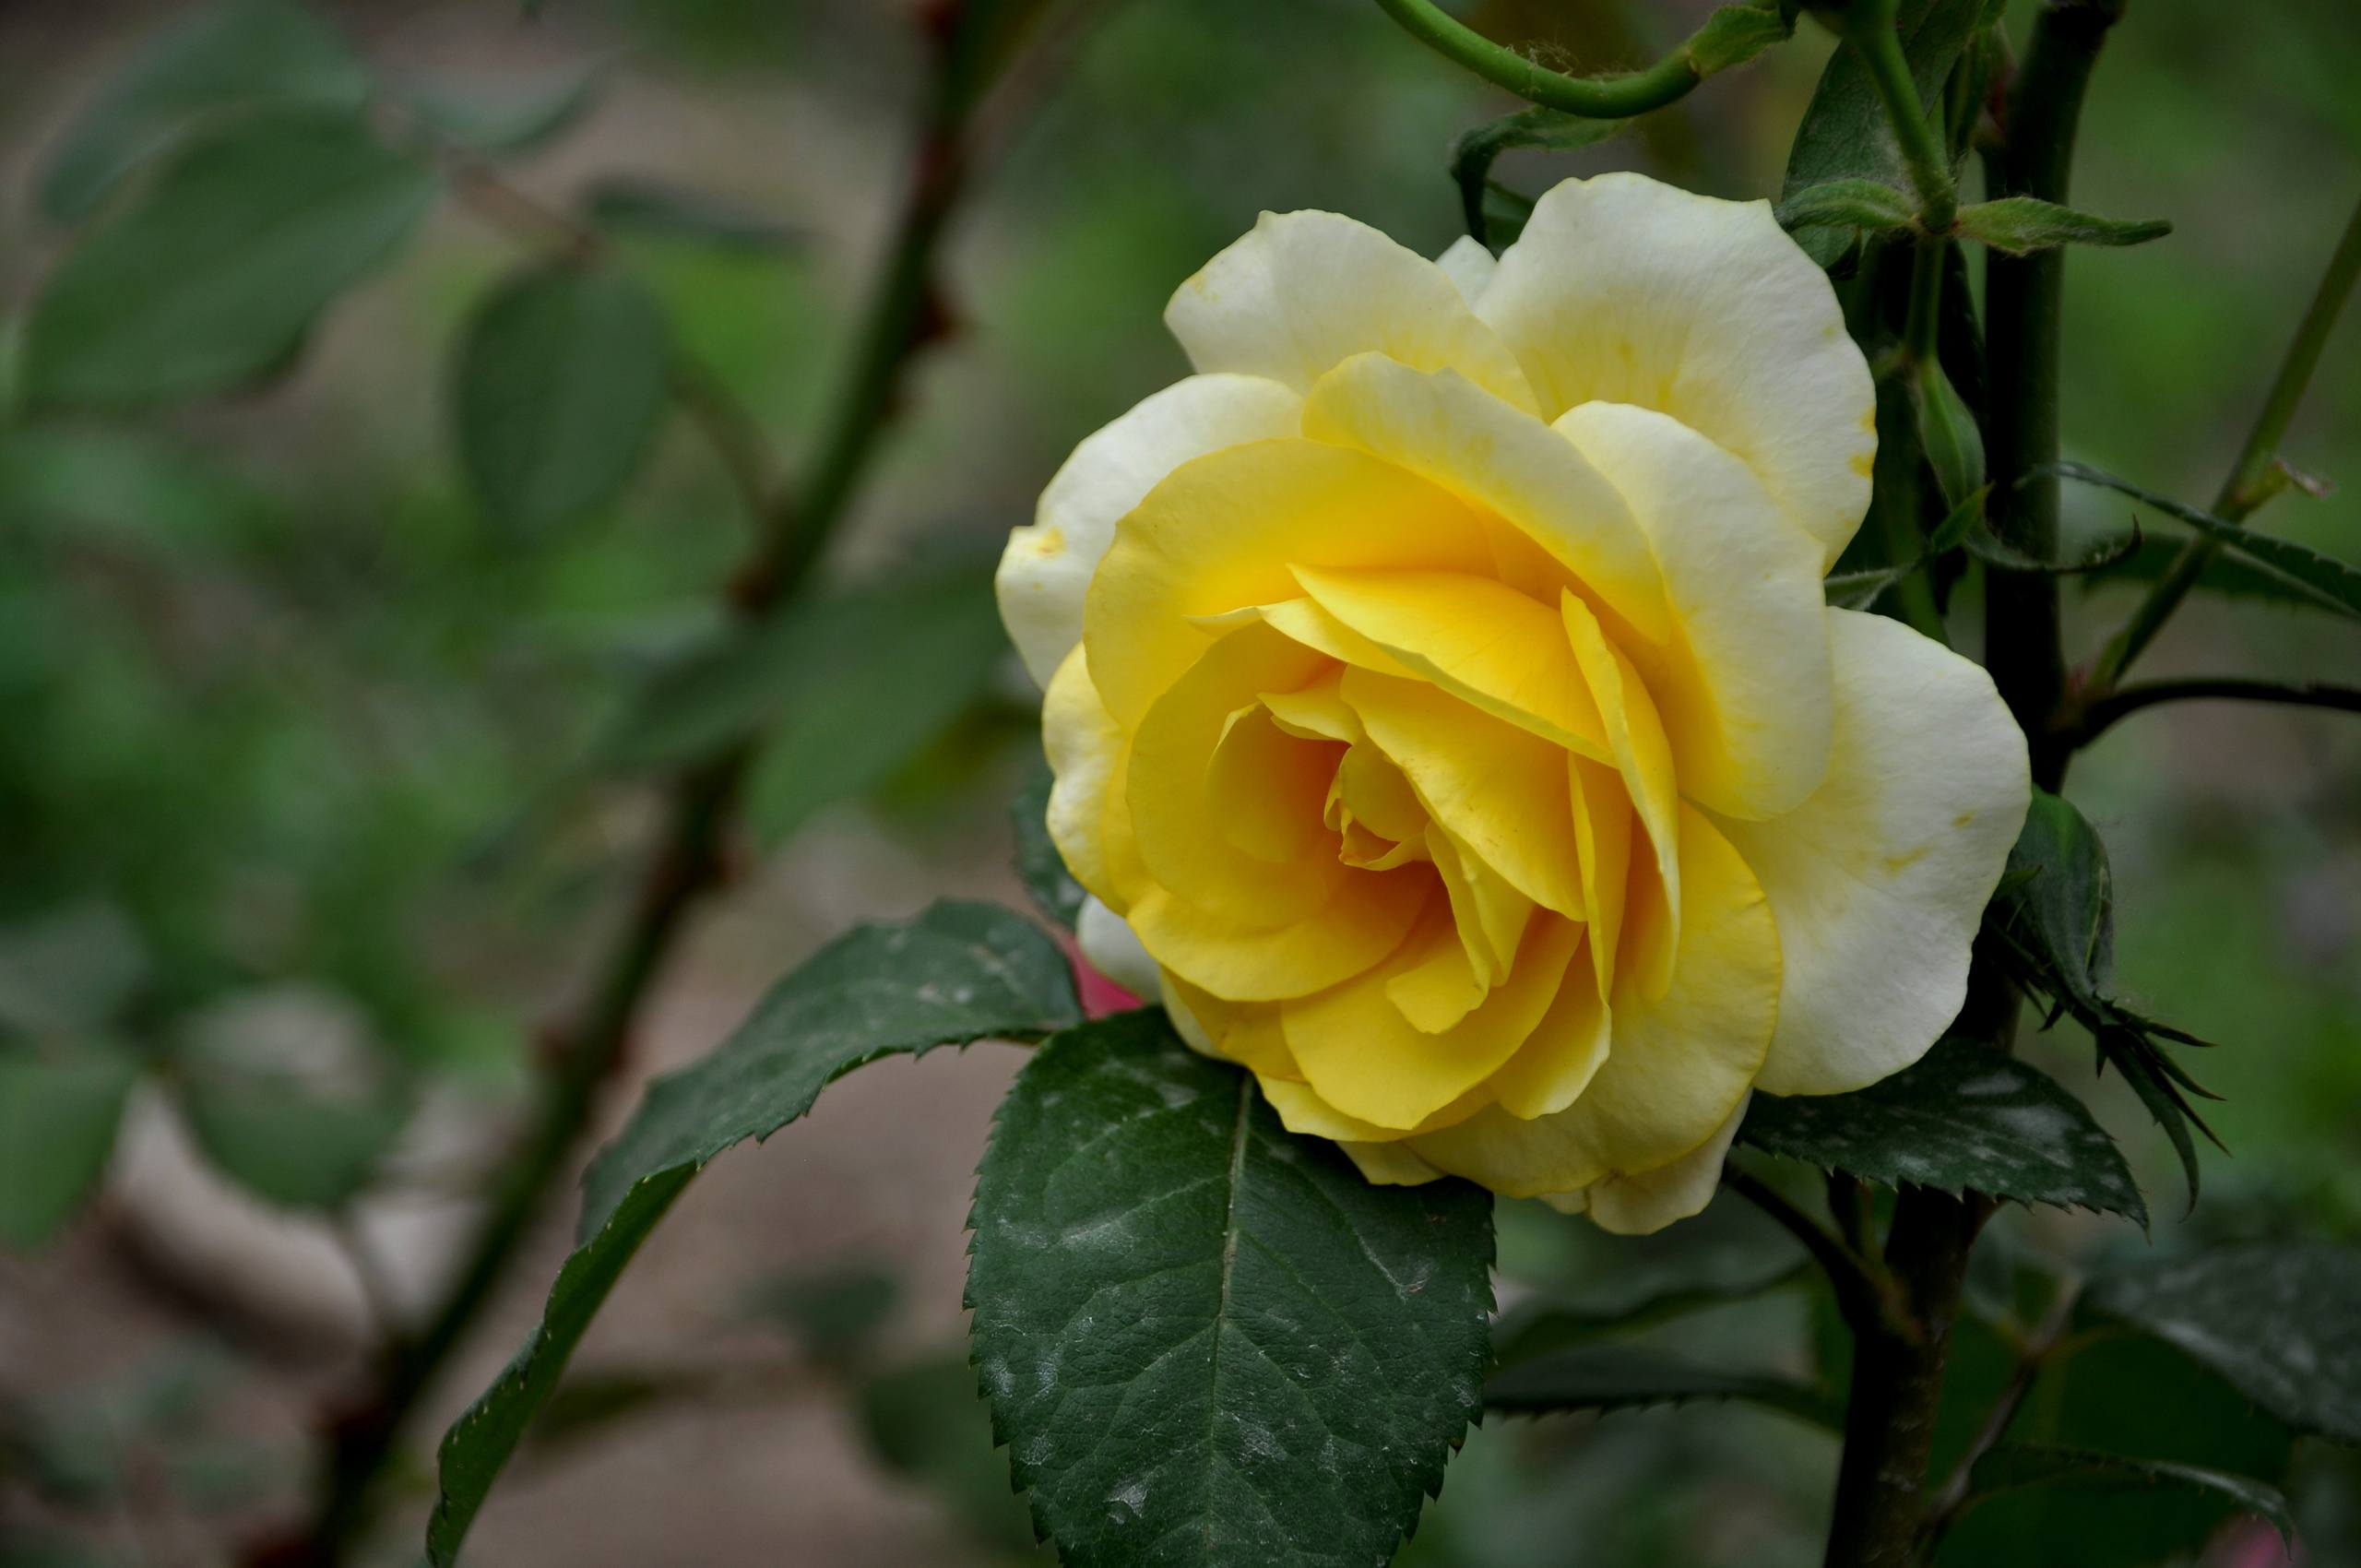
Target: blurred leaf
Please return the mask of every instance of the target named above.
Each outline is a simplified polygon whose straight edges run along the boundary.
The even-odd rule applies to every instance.
[[[1857,50],[1841,46],[1830,58],[1793,140],[1780,196],[1782,205],[1813,186],[1841,181],[1868,179],[1898,188],[1905,184],[1904,171],[1875,86]],[[1901,0],[1897,25],[1921,103],[1933,101],[1973,31],[1984,19],[1987,0]],[[1853,243],[1849,231],[1809,227],[1796,233],[1797,242],[1823,267],[1834,263]]]
[[[2279,576],[2298,591],[2309,594],[2319,605],[2361,617],[2361,570],[2284,538],[2264,534],[2147,490],[2087,465],[2065,461],[2044,470],[2127,494],[2184,523]]]
[[[2263,602],[2278,607],[2335,612],[2339,607],[2274,572],[2236,556],[2223,555],[2211,562],[2197,583],[2197,590],[2228,599]],[[2162,576],[2181,552],[2179,540],[2146,536],[2135,550],[2110,564],[2104,576],[2094,578],[2083,586],[2087,593],[2119,584],[2153,581]]]
[[[439,186],[432,166],[379,144],[358,119],[317,111],[281,111],[247,116],[186,144],[138,198],[102,223],[65,257],[34,303],[26,329],[23,382],[27,400],[39,405],[123,406],[196,397],[250,383],[291,362],[315,317],[339,294],[383,263],[424,215]]]
[[[919,747],[980,692],[1005,646],[985,575],[905,567],[890,581],[864,585],[830,596],[798,600],[757,625],[736,629],[658,670],[627,706],[599,749],[602,765],[622,771],[657,771],[692,764],[777,724],[801,737],[801,745],[844,746],[848,766],[822,758],[815,782],[857,772],[871,779]],[[889,690],[896,677],[922,678],[952,688],[952,693]],[[840,697],[838,686],[857,686],[863,700],[880,705],[884,719]],[[882,731],[876,739],[847,732],[873,723]]]
[[[1331,1142],[1287,1134],[1244,1072],[1188,1051],[1157,1009],[1101,1019],[1059,1034],[1028,1061],[1001,1110],[977,1180],[968,1290],[976,1360],[1016,1483],[1031,1494],[1035,1522],[1073,1568],[1153,1562],[1177,1538],[1192,1543],[1175,1562],[1385,1562],[1478,1410],[1492,1253],[1489,1193],[1452,1180],[1418,1187],[1372,1185]]]
[[[0,1055],[0,1245],[27,1250],[51,1238],[103,1173],[136,1067],[126,1060],[93,1053],[52,1062],[11,1052]]]
[[[2078,212],[2059,205],[2027,196],[2011,196],[1962,206],[1957,216],[1960,234],[2009,255],[2021,255],[2070,244],[2118,246],[2138,244],[2170,233],[2173,226],[2168,220],[2116,220]]]
[[[153,38],[61,135],[42,177],[39,200],[45,215],[64,222],[82,218],[121,175],[160,148],[194,119],[209,112],[254,104],[358,112],[372,90],[368,72],[334,32],[294,0],[231,0],[188,12]]]
[[[706,244],[742,252],[776,255],[801,248],[807,239],[802,230],[737,205],[724,198],[658,180],[636,177],[605,177],[590,185],[583,199],[586,217],[598,228]]]
[[[1619,119],[1587,119],[1537,105],[1514,113],[1463,134],[1453,148],[1452,172],[1460,191],[1467,232],[1481,242],[1495,244],[1487,232],[1485,208],[1491,167],[1501,153],[1519,148],[1569,152],[1613,137],[1630,122]]]
[[[2209,1251],[2186,1259],[2143,1262],[2096,1280],[2082,1306],[2089,1315],[2128,1322],[2164,1340],[2215,1372],[2289,1429],[2349,1443],[2361,1442],[2361,1251],[2331,1245],[2251,1244]]]
[[[593,512],[614,500],[636,471],[667,407],[669,394],[668,328],[659,304],[635,279],[611,271],[557,265],[516,274],[493,291],[469,322],[460,349],[453,406],[462,467],[490,516],[518,532],[539,533]]]
[[[1781,1375],[1703,1367],[1646,1346],[1574,1346],[1545,1354],[1497,1373],[1486,1384],[1484,1399],[1487,1408],[1511,1415],[1535,1416],[1682,1404],[1701,1400],[1742,1400],[1774,1409],[1833,1431],[1842,1431],[1843,1414],[1820,1390]]]
[[[1777,221],[1787,230],[1823,226],[1856,230],[1872,233],[1911,229],[1915,222],[1916,208],[1914,199],[1889,184],[1871,179],[1843,179],[1811,185],[1783,197],[1776,209]]]
[[[1494,1360],[1499,1367],[1512,1367],[1558,1350],[1667,1322],[1688,1314],[1753,1299],[1807,1277],[1809,1263],[1781,1259],[1770,1269],[1751,1277],[1667,1288],[1607,1309],[1571,1305],[1546,1299],[1530,1300],[1500,1315],[1493,1327]]]
[[[595,103],[607,80],[604,69],[594,67],[566,72],[524,88],[494,93],[477,87],[463,90],[443,83],[414,84],[403,95],[409,107],[431,130],[445,140],[488,157],[508,157],[534,150],[569,131]]]
[[[859,1360],[891,1317],[901,1293],[896,1276],[873,1265],[854,1265],[777,1274],[757,1283],[745,1293],[742,1306],[749,1316],[771,1321],[787,1330],[801,1352],[815,1360],[840,1363]]]
[[[1074,928],[1086,894],[1071,874],[1049,833],[1046,818],[1054,778],[1045,760],[1036,758],[1012,805],[1011,814],[1016,848],[1015,867],[1038,909],[1069,932]]]
[[[2111,876],[2103,845],[2079,811],[2059,797],[2035,789],[2019,838],[2011,848],[2006,872],[1986,913],[1984,928],[1997,938],[2022,983],[2050,998],[2054,1015],[2069,1011],[2092,1033],[2102,1064],[2116,1065],[2171,1141],[2187,1176],[2192,1207],[2199,1190],[2200,1173],[2190,1127],[2213,1134],[2189,1102],[2188,1094],[2213,1098],[2165,1053],[2162,1039],[2200,1046],[2206,1042],[2134,1013],[2111,996],[2114,960]]]
[[[243,540],[274,515],[269,498],[224,469],[146,431],[91,426],[32,425],[0,432],[0,532],[36,528],[72,536],[88,535],[171,551],[225,547]]]
[[[996,603],[981,581],[959,576],[837,600],[839,641],[817,663],[781,671],[779,713],[746,785],[748,819],[766,845],[783,841],[820,808],[873,787],[931,742],[982,696],[1007,647]]]
[[[1773,1154],[1852,1173],[1889,1186],[1914,1184],[1955,1193],[1970,1190],[2017,1201],[2123,1214],[2146,1224],[2146,1207],[2118,1149],[2080,1100],[2029,1063],[1966,1040],[1945,1039],[1915,1065],[1865,1088],[1842,1095],[1786,1097],[1757,1093],[1740,1127],[1739,1141]]]
[[[866,1381],[856,1393],[856,1409],[871,1450],[887,1469],[927,1489],[944,1504],[977,1543],[999,1557],[1053,1556],[1050,1548],[1036,1542],[1026,1503],[1011,1488],[1007,1465],[996,1451],[990,1414],[979,1393],[975,1371],[964,1353],[954,1351],[897,1366]]]
[[[92,1034],[113,1021],[150,976],[150,957],[139,933],[119,907],[103,901],[87,900],[47,911],[0,929],[0,1032],[13,1031],[35,1038]]]
[[[2183,1490],[2216,1495],[2233,1504],[2236,1511],[2260,1515],[2271,1523],[2288,1545],[2294,1545],[2295,1526],[2286,1501],[2275,1489],[2250,1479],[2191,1466],[2035,1444],[2003,1443],[1978,1458],[1972,1470],[1969,1506],[1997,1493],[2025,1487],[2070,1484],[2079,1490]]]
[[[1036,1039],[1078,1018],[1068,965],[1046,933],[1029,921],[990,906],[945,900],[907,923],[861,925],[830,944],[776,985],[738,1029],[706,1060],[657,1080],[622,1134],[599,1155],[587,1172],[575,1248],[558,1274],[542,1317],[509,1365],[446,1432],[440,1446],[440,1498],[427,1534],[430,1557],[439,1566],[452,1562],[473,1518],[537,1409],[550,1397],[576,1344],[632,1255],[694,1174],[719,1153],[748,1137],[764,1138],[806,1113],[826,1084],[870,1061],[988,1038]]]
[[[328,1097],[286,1078],[256,1074],[198,1073],[178,1084],[178,1102],[198,1146],[217,1169],[254,1194],[275,1206],[299,1209],[335,1209],[366,1188],[408,1122],[411,1106],[394,1097],[350,1099]]]

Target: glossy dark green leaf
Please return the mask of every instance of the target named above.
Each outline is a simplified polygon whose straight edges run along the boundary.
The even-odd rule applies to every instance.
[[[832,652],[811,667],[781,671],[777,712],[747,785],[747,816],[765,843],[782,842],[818,809],[876,786],[974,707],[988,688],[1007,646],[996,604],[982,578],[961,575],[859,596]]]
[[[1017,1483],[1031,1494],[1036,1522],[1072,1568],[1382,1563],[1411,1525],[1479,1406],[1492,1251],[1489,1194],[1453,1181],[1412,1187],[1370,1185],[1331,1143],[1287,1134],[1245,1072],[1187,1051],[1157,1009],[1108,1017],[1055,1038],[1027,1064],[1002,1110],[978,1179],[968,1290],[976,1361]]]
[[[2361,569],[2285,539],[2261,533],[2146,489],[2087,465],[2067,461],[2046,470],[2126,494],[2192,528],[2282,578],[2296,591],[2307,594],[2321,606],[2361,617]]]
[[[1491,166],[1502,153],[1518,148],[1564,152],[1593,145],[1619,133],[1629,121],[1588,119],[1536,105],[1508,115],[1465,133],[1454,147],[1451,172],[1461,194],[1465,220],[1470,235],[1499,247],[1508,239],[1488,234],[1485,212]]]
[[[2100,218],[2033,197],[2012,196],[1964,206],[1957,216],[1960,234],[2013,256],[2071,244],[2118,247],[2141,244],[2170,233],[2173,225],[2167,220],[2121,220]]]
[[[1909,230],[1916,220],[1916,201],[1892,185],[1871,179],[1844,179],[1810,185],[1784,197],[1776,208],[1777,220],[1789,231],[1817,227],[1839,228],[1875,233]]]
[[[72,122],[55,144],[41,180],[40,203],[48,217],[69,221],[83,217],[127,170],[156,152],[201,115],[256,105],[358,111],[371,91],[369,73],[335,33],[296,0],[231,0],[192,9],[155,36]]]
[[[729,250],[774,255],[800,249],[807,237],[801,229],[750,209],[721,196],[652,179],[612,177],[593,184],[584,197],[584,213],[594,225],[607,231],[688,242]]]
[[[1039,910],[1067,930],[1074,929],[1086,892],[1071,874],[1049,833],[1047,823],[1048,807],[1054,778],[1045,760],[1036,759],[1011,806],[1017,873]]]
[[[570,71],[520,89],[501,91],[436,83],[415,84],[404,95],[409,107],[439,138],[487,157],[509,157],[534,150],[565,134],[589,112],[605,84],[605,72],[596,69]]]
[[[137,1073],[134,1063],[97,1052],[53,1061],[24,1054],[0,1053],[0,1245],[20,1250],[41,1244],[64,1224],[103,1173],[129,1090]]]
[[[1784,1097],[1757,1093],[1739,1132],[1739,1141],[1772,1153],[1893,1186],[1911,1184],[1951,1192],[1974,1191],[2024,1203],[2119,1213],[2146,1224],[2146,1207],[2118,1149],[2080,1100],[2029,1063],[1971,1042],[1946,1039],[1915,1065],[1866,1088],[1844,1095]]]
[[[288,365],[315,318],[341,293],[383,264],[422,219],[440,185],[430,164],[379,143],[358,118],[314,110],[249,114],[186,143],[138,197],[105,220],[65,255],[37,299],[26,327],[22,372],[25,395],[36,406],[128,406],[207,395],[252,382]]]
[[[1978,1458],[1972,1468],[1969,1508],[1986,1499],[2029,1487],[2066,1486],[2087,1491],[2184,1491],[2228,1504],[2235,1512],[2258,1515],[2269,1521],[2289,1546],[2295,1542],[2295,1526],[2286,1500],[2276,1489],[2250,1478],[2179,1463],[2037,1444],[2002,1443]]]
[[[440,1447],[441,1496],[427,1534],[430,1558],[449,1565],[485,1497],[621,1272],[679,1193],[706,1163],[737,1142],[767,1136],[807,1112],[826,1084],[870,1061],[988,1038],[1036,1039],[1078,1018],[1068,963],[1041,928],[1008,911],[973,903],[943,902],[908,922],[863,925],[835,942],[781,981],[712,1056],[656,1082],[622,1134],[599,1154],[587,1173],[575,1248],[560,1271],[540,1321],[504,1371],[447,1431]]]
[[[2133,1324],[2210,1368],[2292,1431],[2361,1444],[2361,1251],[2334,1245],[2259,1243],[2213,1250],[2185,1258],[2148,1262],[2108,1274],[2095,1282],[2083,1302],[2086,1313]]]
[[[1857,50],[1840,47],[1831,57],[1799,125],[1790,151],[1780,198],[1783,203],[1810,187],[1842,180],[1868,179],[1899,188],[1906,184],[1905,172],[1876,88]],[[1972,34],[1986,20],[1987,0],[1904,0],[1898,8],[1898,27],[1920,102],[1932,103]],[[1841,256],[1853,242],[1851,231],[1809,227],[1797,233],[1798,244],[1825,267]]]
[[[1823,1394],[1807,1384],[1781,1375],[1703,1366],[1653,1348],[1629,1345],[1583,1345],[1549,1352],[1498,1373],[1485,1386],[1485,1406],[1504,1414],[1532,1416],[1631,1408],[1703,1401],[1739,1400],[1775,1409],[1833,1431],[1842,1428],[1842,1413]]]
[[[177,1087],[179,1103],[196,1141],[210,1161],[231,1180],[271,1205],[298,1209],[333,1209],[367,1187],[409,1119],[410,1105],[397,1097],[336,1099],[286,1079],[226,1074],[196,1074]]]
[[[669,335],[661,308],[644,285],[611,270],[553,266],[517,274],[492,291],[467,326],[459,355],[453,405],[461,465],[489,515],[519,532],[539,532],[580,517],[611,503],[634,476],[664,414],[669,395]]]

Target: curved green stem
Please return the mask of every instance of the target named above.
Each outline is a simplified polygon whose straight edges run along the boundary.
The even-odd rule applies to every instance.
[[[1643,71],[1617,77],[1580,78],[1556,72],[1486,38],[1441,11],[1428,0],[1377,0],[1377,4],[1414,38],[1468,70],[1533,103],[1589,118],[1622,118],[1659,108],[1682,99],[1704,77],[1685,43]]]
[[[2234,700],[2361,713],[2361,688],[2318,683],[2288,683],[2267,680],[2226,677],[2157,681],[2123,686],[2089,701],[2072,732],[2076,745],[2087,744],[2121,719],[2145,708],[2165,703],[2193,700]]]
[[[2236,523],[2252,513],[2272,493],[2271,478],[2279,445],[2308,385],[2343,308],[2361,277],[2361,205],[2356,205],[2319,286],[2303,316],[2238,458],[2212,511]],[[2190,539],[2103,652],[2091,678],[2092,690],[2101,695],[2113,689],[2195,586],[2224,547],[2216,538]]]
[[[1849,45],[1858,51],[1877,89],[1921,208],[1920,223],[1928,234],[1938,238],[1949,233],[1956,219],[1957,192],[1949,154],[1927,108],[1922,104],[1897,30],[1895,0],[1857,0],[1839,17],[1839,26]]]

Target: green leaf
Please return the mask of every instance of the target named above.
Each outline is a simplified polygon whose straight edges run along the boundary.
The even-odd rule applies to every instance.
[[[1958,231],[1962,235],[2014,256],[2070,244],[2127,247],[2171,233],[2173,225],[2167,220],[2115,220],[2084,214],[2053,203],[2028,196],[2011,196],[1964,206],[1958,211]]]
[[[2210,1368],[2291,1431],[2361,1444],[2361,1252],[2342,1246],[2260,1244],[2224,1248],[2180,1259],[2142,1263],[2099,1278],[2083,1301],[2085,1313],[2135,1324]]]
[[[1625,126],[1629,121],[1587,119],[1537,105],[1503,117],[1463,134],[1453,149],[1453,176],[1459,187],[1468,232],[1487,244],[1486,199],[1491,167],[1501,153],[1518,148],[1568,152],[1608,139]]]
[[[2283,538],[2255,532],[2239,524],[2202,511],[2083,464],[2064,461],[2040,469],[2127,494],[2182,522],[2251,560],[2321,606],[2361,617],[2361,570]]]
[[[1832,574],[1822,582],[1826,602],[1834,607],[1861,611],[1869,610],[1882,593],[1925,565],[1924,560],[1915,560],[1904,564]]]
[[[1544,1298],[1528,1301],[1500,1315],[1492,1334],[1495,1360],[1501,1367],[1514,1366],[1560,1349],[1589,1343],[1602,1337],[1649,1327],[1689,1314],[1750,1300],[1810,1277],[1809,1262],[1782,1256],[1756,1272],[1729,1278],[1671,1286],[1642,1293],[1634,1300],[1606,1307],[1572,1305]]]
[[[978,1178],[968,1289],[975,1356],[1016,1484],[1031,1493],[1036,1524],[1072,1568],[1253,1562],[1272,1565],[1384,1562],[1441,1481],[1448,1455],[1477,1411],[1490,1291],[1490,1194],[1456,1181],[1408,1187],[1370,1185],[1330,1142],[1288,1134],[1244,1073],[1186,1050],[1158,1010],[1100,1019],[1055,1038],[1028,1063],[1002,1109]]]
[[[733,251],[775,255],[800,249],[806,240],[804,231],[707,193],[642,177],[613,177],[596,182],[584,196],[586,218],[599,229],[688,242]]]
[[[2189,1491],[2227,1501],[2236,1512],[2260,1515],[2272,1524],[2287,1545],[2295,1544],[2295,1526],[2286,1500],[2277,1490],[2251,1478],[2178,1463],[2039,1444],[2002,1443],[1977,1458],[1972,1469],[1967,1507],[1995,1495],[2035,1486],[2070,1485],[2078,1490]]]
[[[582,517],[613,501],[635,472],[668,405],[668,329],[661,308],[642,284],[611,270],[550,266],[516,275],[492,292],[464,330],[453,401],[460,457],[470,483],[489,515],[517,532],[540,532]]]
[[[1790,151],[1780,197],[1782,204],[1811,187],[1837,181],[1868,179],[1899,188],[1906,183],[1904,169],[1877,90],[1857,50],[1840,47],[1831,57],[1799,125]],[[1904,0],[1898,9],[1898,29],[1920,102],[1932,102],[1973,32],[1984,21],[1985,0]],[[1838,260],[1852,244],[1852,233],[1839,229],[1809,228],[1796,234],[1798,244],[1824,267]]]
[[[429,1558],[440,1568],[452,1562],[474,1516],[538,1408],[548,1399],[577,1342],[632,1255],[695,1173],[720,1152],[749,1137],[762,1139],[806,1113],[826,1084],[869,1061],[988,1038],[1035,1039],[1079,1016],[1065,958],[1038,925],[989,905],[945,901],[908,922],[863,925],[833,943],[777,984],[731,1036],[704,1062],[658,1080],[623,1132],[587,1171],[575,1249],[559,1271],[541,1320],[504,1371],[445,1433],[440,1448],[440,1499],[428,1530]]]
[[[1086,893],[1071,874],[1049,833],[1047,823],[1048,807],[1054,778],[1045,760],[1036,758],[1012,805],[1011,814],[1016,848],[1015,869],[1039,910],[1069,931],[1074,929]]]
[[[886,747],[832,731],[848,709],[899,746],[883,762],[887,767],[926,741],[985,687],[1005,645],[986,576],[964,569],[896,572],[895,578],[796,603],[754,627],[737,629],[658,670],[629,704],[599,750],[603,766],[624,772],[657,771],[694,763],[777,725],[796,733],[808,754],[812,735],[847,748],[849,769],[820,758],[813,784],[853,772],[874,778]],[[878,712],[841,700],[834,687],[855,685]],[[887,689],[899,678],[949,688],[923,691]],[[809,802],[814,789],[801,786],[794,792]],[[783,752],[771,767],[788,766]]]
[[[1984,921],[2024,985],[2051,997],[2055,1012],[2070,1012],[2092,1033],[2102,1064],[2116,1064],[2170,1139],[2182,1163],[2193,1206],[2201,1180],[2190,1126],[2213,1136],[2187,1099],[2188,1092],[2213,1098],[2167,1056],[2158,1038],[2197,1046],[2206,1043],[2135,1013],[2114,998],[2111,875],[2102,843],[2078,811],[2058,796],[2035,789],[2022,829]]]
[[[334,1209],[367,1187],[408,1121],[411,1106],[398,1097],[332,1099],[289,1079],[226,1073],[196,1075],[177,1087],[179,1102],[195,1139],[215,1166],[243,1187],[273,1205],[294,1209]]]
[[[426,126],[442,139],[487,157],[508,157],[534,150],[569,131],[591,109],[606,81],[606,72],[596,67],[564,73],[520,90],[495,95],[480,90],[462,91],[444,84],[417,84],[405,92],[406,102]]]
[[[2146,1207],[2118,1149],[2081,1101],[2031,1064],[1972,1042],[1946,1038],[1912,1067],[1861,1090],[1843,1095],[1784,1097],[1757,1093],[1739,1131],[1739,1140],[1767,1152],[1851,1173],[1892,1187],[1909,1183],[1955,1193],[1970,1190],[2014,1201],[2124,1214],[2146,1225]]]
[[[975,705],[989,687],[1007,645],[995,601],[982,579],[958,576],[872,593],[849,601],[857,612],[841,617],[844,638],[822,664],[781,672],[781,708],[747,785],[747,814],[764,843],[782,842],[820,808],[878,785]]]
[[[1573,1347],[1548,1353],[1495,1375],[1485,1386],[1485,1406],[1506,1414],[1534,1416],[1710,1401],[1741,1400],[1783,1412],[1834,1431],[1843,1430],[1842,1413],[1825,1395],[1807,1384],[1782,1375],[1705,1367],[1650,1348],[1620,1345]]]
[[[45,1241],[61,1227],[104,1171],[126,1098],[136,1075],[135,1063],[95,1052],[53,1062],[12,1053],[0,1055],[0,1245],[26,1250]]]
[[[114,904],[93,898],[47,909],[0,929],[0,1028],[36,1038],[89,1036],[103,1031],[150,980],[150,954],[129,918]]]
[[[1685,45],[1686,55],[1702,79],[1750,61],[1764,50],[1793,36],[1792,9],[1770,0],[1762,3],[1727,5],[1716,8]]]
[[[332,30],[294,0],[233,0],[188,13],[152,39],[59,138],[42,177],[39,204],[47,216],[65,222],[81,219],[125,172],[160,149],[197,117],[229,109],[260,105],[358,112],[372,90],[368,72]]]
[[[2308,611],[2335,611],[2340,608],[2276,573],[2236,556],[2223,554],[2210,563],[2197,582],[2197,590],[2226,599]],[[2181,552],[2179,540],[2146,536],[2133,551],[2111,565],[2106,575],[2084,584],[2084,592],[2094,592],[2118,584],[2150,582],[2161,577]]]
[[[35,405],[121,407],[207,395],[255,381],[290,363],[314,319],[335,298],[382,264],[417,225],[438,192],[437,175],[425,161],[380,145],[357,118],[315,111],[283,111],[244,117],[186,145],[137,199],[104,222],[65,257],[34,303],[26,329],[22,372],[25,398]]]
[[[1874,233],[1910,230],[1915,224],[1916,208],[1912,198],[1888,184],[1869,179],[1840,179],[1809,186],[1783,198],[1776,209],[1777,221],[1789,231],[1820,226],[1847,229]]]
[[[745,1293],[742,1305],[749,1317],[771,1322],[787,1333],[805,1357],[836,1365],[862,1361],[872,1342],[890,1319],[901,1294],[896,1277],[876,1266],[859,1264],[820,1270],[780,1273],[763,1279]]]

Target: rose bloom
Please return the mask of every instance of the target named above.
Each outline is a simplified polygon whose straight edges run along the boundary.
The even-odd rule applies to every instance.
[[[1085,953],[1118,982],[1162,1000],[1192,1046],[1246,1065],[1289,1129],[1335,1140],[1375,1182],[1418,1182],[1449,1173],[1640,1231],[1703,1208],[1753,1087],[1787,1096],[1852,1091],[1917,1061],[1962,1004],[1973,935],[2029,802],[2024,741],[1982,669],[1893,620],[1826,607],[1821,579],[1865,514],[1875,445],[1872,379],[1823,275],[1779,229],[1767,204],[1707,199],[1629,173],[1560,184],[1498,262],[1469,239],[1430,262],[1344,216],[1270,214],[1177,291],[1165,316],[1196,369],[1081,443],[1010,540],[997,579],[1005,624],[1045,695],[1050,834],[1090,898],[1080,924]]]

